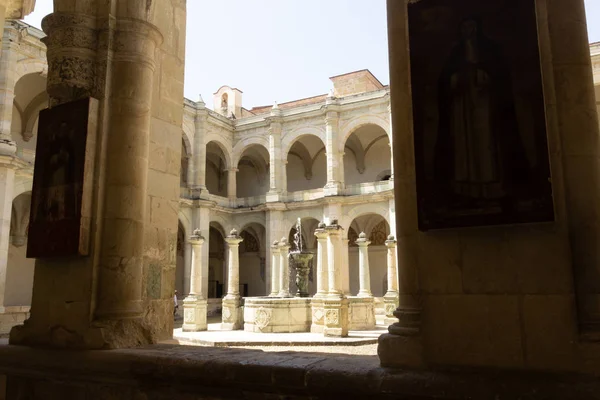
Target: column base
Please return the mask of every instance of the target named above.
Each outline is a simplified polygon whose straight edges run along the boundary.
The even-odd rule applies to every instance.
[[[226,296],[222,302],[222,322],[221,326],[222,330],[239,330],[243,329],[243,310],[241,304],[241,300],[242,300],[240,296],[234,296],[230,297]]]
[[[382,334],[378,340],[378,354],[380,361],[381,367],[402,368],[424,368],[426,365],[424,357],[422,341],[420,336],[407,336],[388,334]]]
[[[283,196],[281,192],[274,191],[270,191],[266,193],[266,202],[269,203],[275,202],[279,202],[283,200]]]
[[[188,296],[183,301],[183,305],[184,321],[182,327],[182,331],[187,332],[207,331],[207,313],[208,303],[206,299],[198,298],[194,296]]]
[[[323,332],[324,336],[335,337],[347,337],[349,324],[348,317],[348,313],[349,303],[347,298],[331,299],[323,299],[324,317],[324,327]]]
[[[338,182],[330,182],[325,185],[324,190],[324,196],[328,197],[331,196],[338,196],[343,194],[343,190],[344,190],[342,183]]]
[[[58,325],[50,327],[44,326],[38,326],[29,319],[22,324],[11,329],[9,339],[9,344],[33,347],[44,347],[79,350],[104,350],[128,348],[132,348],[156,343],[150,328],[141,317],[136,319],[111,320],[95,321],[88,327],[78,330]]]
[[[354,297],[349,297],[349,306],[348,329],[353,331],[358,330],[371,330],[375,329],[376,323],[375,314],[374,297],[364,297],[356,296]]]

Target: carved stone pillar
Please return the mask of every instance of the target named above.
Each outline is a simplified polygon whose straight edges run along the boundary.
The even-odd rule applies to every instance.
[[[363,232],[360,233],[359,238],[356,242],[359,248],[359,291],[357,295],[359,297],[374,297],[371,291],[370,276],[369,260],[368,251],[368,247],[371,242],[366,238],[366,234]]]
[[[144,21],[124,18],[117,20],[112,59],[112,80],[109,104],[111,110],[107,128],[105,174],[105,195],[106,211],[103,218],[102,241],[99,260],[96,316],[101,319],[118,319],[142,316],[142,287],[147,191],[150,122],[155,63],[155,49],[162,43],[162,36],[156,27]],[[53,97],[62,95],[62,86],[57,85]],[[90,67],[86,61],[81,68]],[[69,63],[68,58],[57,58]],[[49,82],[49,91],[52,86]]]
[[[279,293],[280,287],[280,276],[279,278],[280,270],[280,250],[278,241],[274,241],[271,247],[271,293],[268,295],[271,297],[277,297]]]
[[[200,234],[200,230],[196,229],[189,240],[192,247],[191,279],[190,286],[190,294],[183,300],[184,320],[182,328],[183,331],[202,331],[207,329],[207,304],[206,293],[203,292],[203,282],[202,249],[205,240]]]
[[[290,246],[285,238],[283,238],[279,241],[280,257],[280,278],[279,297],[291,297],[289,289],[290,285],[289,278],[289,256]]]
[[[243,240],[238,234],[237,230],[233,229],[225,239],[228,245],[228,288],[227,295],[223,298],[222,305],[222,330],[236,330],[243,329],[243,314],[241,310],[241,298],[239,290],[239,245]]]
[[[324,327],[323,332],[325,336],[344,337],[348,335],[348,300],[342,290],[340,277],[342,260],[341,245],[342,229],[334,218],[326,228],[329,234],[328,243],[328,270],[329,274],[328,278],[329,288],[327,297],[323,299],[324,319]]]

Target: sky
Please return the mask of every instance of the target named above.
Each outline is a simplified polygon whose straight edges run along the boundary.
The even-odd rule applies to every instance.
[[[208,107],[212,107],[213,93],[224,84],[243,90],[243,105],[247,108],[284,102],[327,93],[331,88],[329,77],[361,69],[369,69],[384,85],[389,83],[385,0],[187,0],[187,25],[185,96],[195,102],[201,94]],[[585,0],[590,42],[600,41],[600,0]],[[24,21],[39,28],[43,17],[52,12],[52,0],[36,0],[36,10]]]

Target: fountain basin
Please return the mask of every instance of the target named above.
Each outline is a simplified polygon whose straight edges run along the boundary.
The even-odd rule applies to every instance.
[[[244,315],[244,331],[262,333],[279,333],[310,332],[312,319],[311,304],[311,298],[299,298],[255,297],[245,298]]]

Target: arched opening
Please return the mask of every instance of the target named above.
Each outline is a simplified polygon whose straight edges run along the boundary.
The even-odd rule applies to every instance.
[[[302,250],[311,252],[315,255],[310,262],[311,270],[310,268],[308,290],[310,295],[313,296],[317,291],[316,256],[317,258],[317,239],[315,235],[315,231],[318,227],[319,221],[314,218],[308,217],[301,219],[301,227],[302,231],[301,235],[302,245]],[[295,294],[297,291],[296,280],[296,267],[290,259],[289,269],[290,273],[290,293]],[[299,250],[296,238],[297,231],[295,223],[291,228],[288,237],[288,241],[291,246],[290,251],[295,251]]]
[[[206,146],[206,167],[205,171],[206,177],[206,187],[210,194],[223,197],[227,197],[227,185],[228,175],[227,170],[228,166],[226,157],[224,152],[218,143],[211,141]]]
[[[382,173],[391,171],[391,150],[389,138],[384,129],[377,125],[373,124],[366,124],[355,130],[346,140],[344,150],[344,171],[345,183],[348,185],[379,181],[387,175]]]
[[[291,192],[321,188],[325,186],[327,179],[327,163],[326,158],[325,145],[318,136],[311,135],[304,135],[294,142],[287,155],[286,175],[287,179],[287,191]]]
[[[224,231],[220,224],[211,221],[209,231],[209,239],[208,243],[209,249],[209,266],[208,289],[208,299],[221,299],[226,293],[226,288],[225,284],[227,267],[226,262],[226,247],[224,237]]]
[[[256,223],[252,223],[243,228],[240,234],[244,241],[240,243],[239,253],[240,261],[240,293],[243,297],[254,296],[266,296],[266,248],[265,244],[266,230],[262,225]]]
[[[364,232],[371,243],[368,247],[369,265],[370,273],[371,291],[375,297],[383,297],[387,289],[387,249],[385,242],[390,233],[390,227],[385,218],[378,214],[370,213],[355,218],[350,225],[347,235],[349,252],[348,257],[350,281],[350,290],[351,294],[356,295],[359,290],[359,258],[358,247],[356,243],[360,233]]]
[[[22,76],[15,85],[15,94],[13,102],[13,106],[11,126],[11,135],[17,146],[18,155],[26,161],[33,162],[36,148],[39,112],[48,107],[48,96],[46,92],[47,79],[39,73],[33,73]]]
[[[10,228],[10,241],[8,254],[4,303],[5,307],[18,306],[31,306],[35,260],[26,258],[26,253],[31,200],[31,192],[27,192],[19,195],[13,201]]]
[[[242,198],[265,195],[268,192],[270,184],[269,169],[269,154],[267,149],[261,145],[256,144],[248,147],[242,154],[237,167],[238,168],[236,185],[237,189],[237,197]]]

